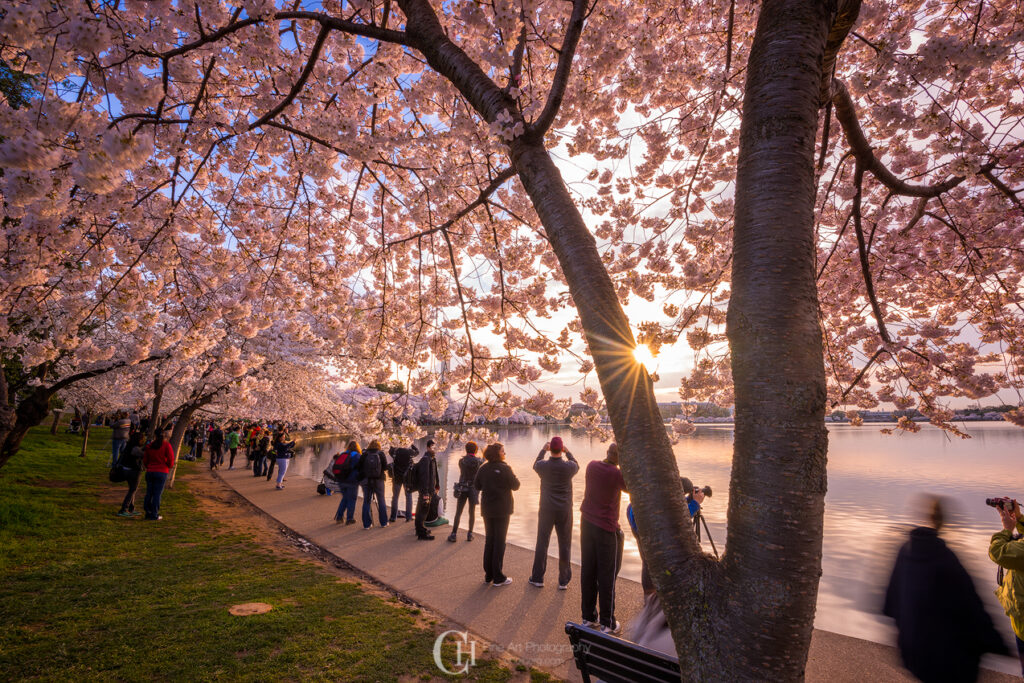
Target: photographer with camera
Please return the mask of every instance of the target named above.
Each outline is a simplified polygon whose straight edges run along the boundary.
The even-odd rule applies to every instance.
[[[1021,661],[1022,675],[1024,675],[1024,537],[1024,521],[1018,501],[1008,498],[986,499],[987,504],[997,509],[1004,528],[992,536],[989,549],[989,556],[1000,568],[1001,582],[996,594],[1010,619],[1016,639],[1017,650]]]

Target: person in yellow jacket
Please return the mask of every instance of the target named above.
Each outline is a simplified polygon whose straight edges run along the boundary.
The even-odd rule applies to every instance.
[[[1014,529],[1020,534],[1024,534],[1024,519],[1017,501],[1012,501],[1012,506],[1003,505],[997,508],[1004,528],[992,536],[989,551],[990,558],[1005,571],[1002,583],[995,593],[1009,616],[1016,639],[1017,650],[1021,660],[1022,674],[1024,674],[1024,538],[1019,536],[1014,540]]]

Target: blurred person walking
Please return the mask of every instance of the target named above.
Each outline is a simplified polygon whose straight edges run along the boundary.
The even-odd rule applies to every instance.
[[[992,536],[989,549],[989,556],[1002,570],[1002,581],[996,593],[1000,603],[1010,618],[1022,671],[1024,676],[1024,536],[1024,520],[1017,500],[999,499],[998,512],[1004,528]]]

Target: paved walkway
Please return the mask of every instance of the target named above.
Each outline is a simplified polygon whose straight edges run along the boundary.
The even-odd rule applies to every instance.
[[[474,542],[466,542],[464,526],[457,543],[447,543],[450,525],[434,530],[438,539],[428,542],[416,541],[411,523],[400,519],[386,528],[363,529],[361,523],[345,526],[332,522],[340,496],[318,496],[312,481],[292,476],[284,490],[275,490],[272,482],[253,477],[247,470],[220,471],[221,478],[245,498],[291,530],[326,549],[367,574],[463,627],[473,634],[558,677],[573,681],[580,680],[564,630],[564,622],[580,620],[579,566],[574,564],[570,590],[560,591],[556,588],[557,559],[550,559],[545,587],[540,589],[526,583],[532,567],[533,551],[509,544],[505,558],[505,573],[514,579],[513,585],[496,589],[483,583],[482,556],[483,541],[482,522],[478,517]],[[813,636],[807,672],[808,681],[846,682],[914,680],[901,671],[894,648],[868,641],[816,630]],[[639,583],[620,577],[617,583],[617,617],[624,625],[638,612],[643,598]],[[1011,676],[985,671],[980,681],[1020,681]],[[362,506],[357,504],[357,520]]]

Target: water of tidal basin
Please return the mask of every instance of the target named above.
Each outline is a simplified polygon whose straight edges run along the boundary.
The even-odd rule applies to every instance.
[[[926,425],[919,434],[880,434],[881,425],[829,425],[828,476],[822,570],[815,625],[821,629],[882,642],[892,642],[891,625],[877,614],[896,550],[916,518],[915,497],[926,491],[950,497],[954,513],[943,534],[969,572],[996,625],[1009,643],[1013,642],[1007,618],[993,597],[995,568],[986,555],[990,535],[1000,529],[997,513],[983,503],[986,497],[1009,495],[1023,499],[1024,430],[1005,423],[971,423],[965,427],[973,438],[963,441]],[[553,436],[560,434],[582,466],[574,486],[575,530],[572,549],[574,561],[579,562],[579,506],[582,501],[586,463],[604,457],[606,444],[558,426],[498,429],[509,463],[523,485],[515,495],[515,510],[508,533],[509,542],[532,549],[535,544],[539,481],[531,466],[541,446]],[[724,546],[733,435],[732,425],[703,425],[674,448],[680,471],[699,486],[710,485],[715,493],[702,507],[719,552]],[[319,473],[343,444],[332,441],[301,451],[288,474],[309,477]],[[452,485],[457,479],[459,451],[438,455],[447,517],[454,520]],[[636,543],[624,519],[628,496],[623,496],[621,521],[626,534],[622,575],[639,581],[640,561]],[[554,585],[557,563],[549,563],[546,582]],[[460,523],[460,543],[465,543],[466,513]],[[451,530],[447,527],[437,530],[442,540]],[[557,545],[552,537],[551,554],[557,554]],[[478,517],[475,528],[482,532],[482,522]],[[435,549],[443,553],[446,542]],[[712,551],[705,538],[704,550]]]

